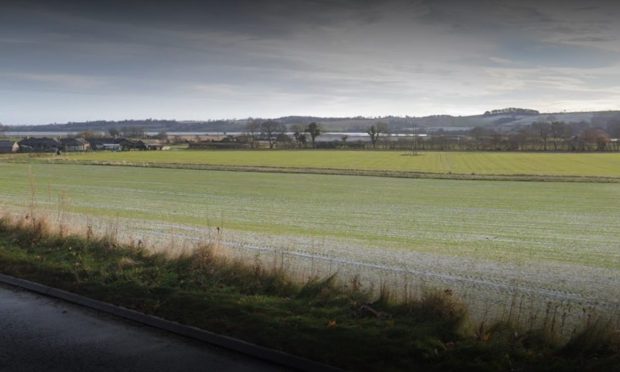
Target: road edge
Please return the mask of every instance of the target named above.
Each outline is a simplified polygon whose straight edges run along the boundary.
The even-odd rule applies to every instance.
[[[296,370],[312,372],[317,371],[341,371],[341,369],[280,351],[264,347],[238,339],[218,334],[195,327],[182,324],[115,305],[85,297],[74,293],[0,273],[0,283],[23,289],[85,307],[128,320],[213,345]]]

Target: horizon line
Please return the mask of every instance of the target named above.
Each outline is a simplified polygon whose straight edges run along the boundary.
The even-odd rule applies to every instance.
[[[138,121],[160,121],[191,122],[197,123],[206,122],[215,122],[219,121],[230,122],[254,119],[257,120],[276,120],[291,117],[304,117],[322,119],[334,119],[338,120],[353,119],[371,119],[394,118],[408,118],[412,119],[441,116],[462,117],[468,117],[483,116],[484,113],[468,115],[462,114],[457,115],[453,114],[434,114],[418,116],[402,115],[389,115],[367,116],[363,115],[347,116],[325,116],[296,114],[284,115],[276,117],[257,117],[251,116],[240,118],[197,119],[190,120],[188,119],[164,118],[132,118],[112,120],[110,119],[96,119],[77,121],[56,122],[29,124],[4,124],[0,121],[0,125],[7,127],[24,126],[66,125],[76,123],[107,122]],[[553,112],[539,112],[538,115],[574,114],[579,113],[592,113],[615,112],[620,112],[620,108],[615,109],[595,110],[588,110],[570,111],[566,110]],[[509,108],[538,111],[539,110],[515,107],[506,107],[498,110],[511,109]]]

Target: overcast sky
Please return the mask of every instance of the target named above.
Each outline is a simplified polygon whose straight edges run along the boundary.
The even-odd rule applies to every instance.
[[[355,116],[453,114],[476,114],[492,109],[513,106],[537,109],[545,112],[620,109],[620,1],[469,0],[329,0],[126,1],[2,1],[0,11],[0,122],[7,124],[29,124],[104,119],[173,118],[184,120],[282,116],[286,115]]]

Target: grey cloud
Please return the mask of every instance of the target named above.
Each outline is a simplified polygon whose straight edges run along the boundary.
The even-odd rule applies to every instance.
[[[41,1],[27,0],[4,6],[0,18],[0,113],[11,112],[8,118],[0,117],[0,121],[36,120],[13,108],[36,106],[40,122],[51,121],[76,120],[103,112],[107,118],[121,118],[129,115],[201,118],[300,113],[325,114],[417,114],[440,113],[445,107],[463,114],[504,104],[510,97],[536,109],[543,96],[549,101],[548,89],[555,89],[557,99],[544,104],[551,108],[563,104],[580,92],[595,105],[604,102],[592,92],[598,89],[616,97],[613,79],[606,78],[620,62],[620,47],[615,46],[620,30],[616,19],[620,13],[618,4],[597,0],[586,8],[581,1],[547,2],[543,1],[371,0],[313,0],[265,1],[255,0],[151,2],[141,1]],[[58,110],[54,105],[62,104],[53,95],[66,95],[80,104],[80,110]],[[561,69],[569,69],[576,79],[570,80]],[[116,110],[102,110],[104,103]],[[530,102],[522,101],[529,94]]]

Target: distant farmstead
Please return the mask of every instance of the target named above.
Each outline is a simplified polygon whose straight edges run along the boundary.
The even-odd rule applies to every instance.
[[[59,151],[62,147],[61,143],[55,139],[43,137],[44,138],[31,138],[22,139],[18,144],[21,152],[55,152]]]
[[[161,150],[162,146],[154,143],[148,144],[140,140],[135,141],[122,138],[92,138],[88,140],[88,141],[92,150],[102,150],[119,151],[142,150]]]
[[[119,151],[121,150],[121,146],[119,142],[121,140],[114,138],[89,138],[88,141],[92,150],[106,150]]]
[[[163,150],[165,146],[159,142],[157,141],[141,141],[144,145],[146,148],[146,150]]]
[[[4,140],[0,141],[0,153],[13,153],[18,152],[20,147],[18,143],[14,141],[13,141]]]
[[[80,138],[64,138],[60,140],[62,146],[62,150],[66,152],[79,152],[88,151],[90,148],[90,143],[84,139]]]

